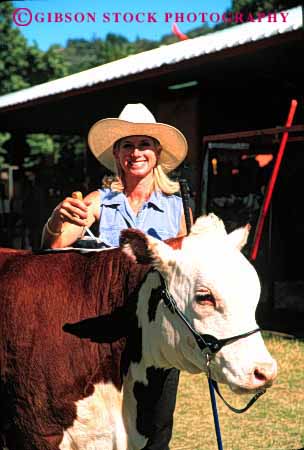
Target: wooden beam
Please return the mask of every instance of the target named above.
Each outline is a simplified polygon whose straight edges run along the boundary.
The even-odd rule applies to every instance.
[[[236,132],[230,133],[207,135],[203,137],[203,143],[206,144],[209,142],[213,142],[221,140],[232,140],[248,138],[253,137],[257,137],[270,135],[281,134],[287,131],[290,133],[299,132],[304,132],[304,125],[295,125],[289,128],[283,127],[278,127],[266,129],[254,130]]]

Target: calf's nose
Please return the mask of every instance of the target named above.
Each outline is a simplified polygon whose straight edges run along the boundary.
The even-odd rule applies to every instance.
[[[263,386],[267,387],[271,386],[277,375],[277,365],[275,361],[261,364],[257,364],[253,372],[253,380],[252,380],[255,387],[263,387]]]

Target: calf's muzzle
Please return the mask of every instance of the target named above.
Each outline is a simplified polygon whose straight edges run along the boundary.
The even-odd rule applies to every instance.
[[[252,374],[252,379],[251,381],[254,388],[258,388],[263,387],[267,388],[271,386],[277,375],[277,365],[275,361],[273,360],[272,362],[264,363],[257,363],[254,370]]]

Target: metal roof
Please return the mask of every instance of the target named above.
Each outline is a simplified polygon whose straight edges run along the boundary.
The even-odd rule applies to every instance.
[[[93,86],[102,83],[151,70],[170,65],[202,56],[217,53],[227,49],[297,30],[303,28],[303,19],[302,6],[285,11],[288,15],[285,24],[282,19],[269,23],[266,17],[259,22],[250,22],[242,24],[195,38],[186,40],[130,56],[87,70],[12,93],[0,96],[0,110],[12,106],[21,104],[41,98]]]

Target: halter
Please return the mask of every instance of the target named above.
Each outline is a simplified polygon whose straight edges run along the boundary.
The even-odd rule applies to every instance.
[[[251,331],[227,338],[219,339],[211,335],[198,333],[193,327],[186,316],[184,314],[179,308],[174,298],[168,290],[164,279],[161,275],[161,298],[163,299],[165,306],[169,309],[172,314],[177,314],[190,331],[192,334],[197,344],[202,352],[206,350],[205,354],[207,370],[208,382],[212,384],[217,393],[229,409],[236,413],[242,413],[249,409],[261,395],[265,393],[267,389],[260,389],[244,408],[238,409],[233,407],[225,400],[220,392],[217,382],[211,378],[210,363],[215,354],[225,346],[233,343],[234,342],[247,337],[261,331],[260,327]]]

